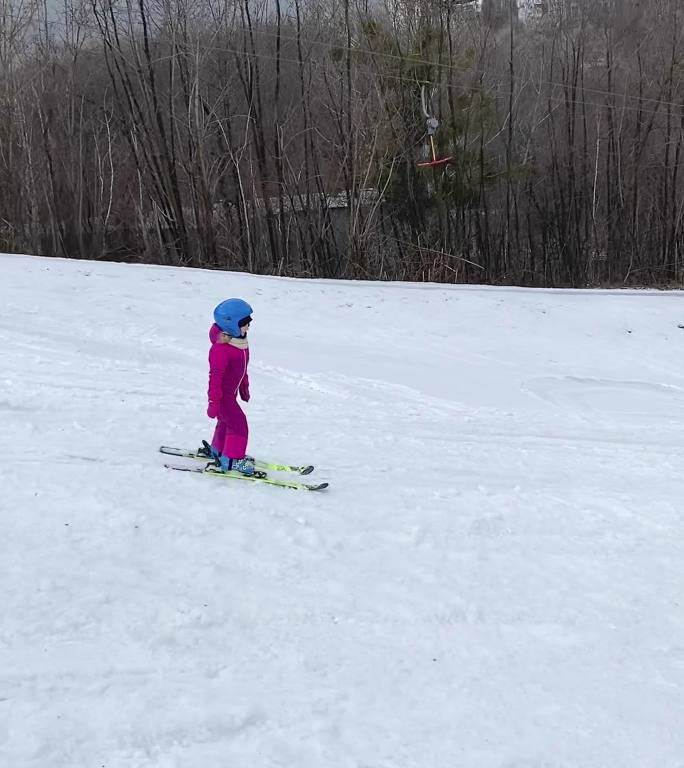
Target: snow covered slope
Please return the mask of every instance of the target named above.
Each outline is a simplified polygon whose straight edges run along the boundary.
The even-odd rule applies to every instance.
[[[582,292],[288,280],[215,272],[4,256],[0,258],[0,595],[0,767],[17,768],[677,768],[684,764],[684,331],[684,294],[654,292]],[[250,451],[263,458],[314,463],[330,491],[310,494],[165,471],[158,444],[194,447],[212,431],[205,413],[207,333],[214,304],[241,295],[255,306],[251,336]]]

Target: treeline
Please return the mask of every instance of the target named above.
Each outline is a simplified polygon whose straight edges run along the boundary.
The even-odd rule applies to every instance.
[[[355,4],[347,0],[67,0],[57,10],[33,0],[0,0],[0,251],[199,266],[299,276],[506,283],[544,286],[671,285],[684,283],[682,212],[684,208],[684,0],[553,0],[538,17],[518,20],[513,1],[479,9],[475,2],[405,0]],[[434,153],[450,163],[420,168],[431,157],[424,108],[439,119]]]

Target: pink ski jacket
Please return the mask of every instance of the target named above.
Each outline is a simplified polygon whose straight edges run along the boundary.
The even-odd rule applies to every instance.
[[[249,351],[247,339],[228,337],[215,323],[208,334],[212,345],[209,352],[208,417],[228,422],[237,405],[236,401],[238,393],[243,401],[249,401],[249,380],[248,375]]]

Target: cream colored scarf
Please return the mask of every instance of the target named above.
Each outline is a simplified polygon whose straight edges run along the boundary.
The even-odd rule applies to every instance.
[[[244,337],[237,338],[229,336],[226,332],[221,332],[217,338],[218,343],[229,344],[241,349],[247,349],[249,345],[248,344],[248,339]]]

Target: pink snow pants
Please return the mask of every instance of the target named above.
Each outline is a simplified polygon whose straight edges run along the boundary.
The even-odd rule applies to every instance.
[[[236,400],[224,398],[221,404],[219,417],[211,443],[212,447],[228,458],[235,459],[245,458],[248,440],[248,426],[246,417]]]

